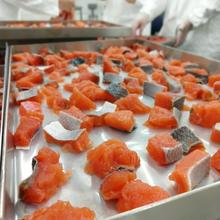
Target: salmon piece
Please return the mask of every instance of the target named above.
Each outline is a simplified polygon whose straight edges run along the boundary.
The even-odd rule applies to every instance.
[[[163,133],[156,135],[148,140],[147,150],[150,156],[160,165],[167,165],[179,160],[182,157],[183,153],[182,144],[174,139],[169,133]]]
[[[139,100],[138,95],[134,94],[131,94],[123,98],[121,98],[115,102],[115,103],[119,109],[120,110],[129,110],[133,112],[135,114],[145,114],[150,112],[150,107],[149,107],[144,104]]]
[[[172,110],[174,106],[180,110],[182,110],[182,108],[184,104],[185,97],[183,96],[179,96],[173,93],[167,92],[157,92],[155,95],[155,106],[157,106],[170,110]]]
[[[202,85],[194,83],[188,82],[184,82],[183,85],[183,87],[186,97],[190,100],[200,99],[204,101],[208,101],[213,100],[214,96],[213,96],[212,92],[202,86]]]
[[[164,108],[163,108],[156,106],[152,109],[151,109],[148,120],[146,121],[144,125],[154,128],[162,128],[167,129],[176,128],[178,125],[178,123],[172,112]]]
[[[216,143],[220,144],[220,123],[216,123],[214,127],[212,128],[211,139],[214,143]]]
[[[122,141],[111,139],[113,140],[110,140],[106,141],[97,147],[89,151],[87,155],[87,164],[85,168],[86,172],[92,175],[95,175],[101,178],[103,178],[113,171],[120,167],[127,167],[132,170],[137,169],[140,165],[140,160],[138,154],[134,151],[129,150],[125,143],[121,142]]]
[[[48,77],[49,79],[54,81],[58,83],[65,81],[64,80],[63,76],[60,74],[60,71],[53,71],[52,73],[48,74]]]
[[[75,87],[74,89],[73,87],[73,91],[72,94],[70,98],[70,104],[75,106],[81,110],[92,110],[96,109],[96,104],[91,100],[83,94]]]
[[[179,60],[174,59],[170,61],[169,65],[174,66],[181,66],[184,64]]]
[[[35,212],[30,215],[28,215],[24,216],[24,220],[38,220],[42,219],[49,220],[59,220],[63,219],[70,220],[94,220],[95,218],[95,212],[94,212],[88,208],[85,207],[81,208],[73,207],[69,202],[59,201],[59,199],[56,203],[48,207],[44,208],[37,209]]]
[[[121,192],[124,186],[129,182],[136,179],[136,175],[135,172],[132,172],[125,169],[123,171],[123,169],[118,171],[114,171],[105,177],[100,187],[100,192],[105,201],[119,199],[120,197]]]
[[[41,72],[39,71],[38,71],[31,73],[31,74],[24,77],[16,81],[16,87],[19,89],[24,89],[22,88],[28,89],[32,88],[38,84],[41,84],[43,81],[43,77]]]
[[[130,72],[134,67],[135,69],[135,64],[131,61],[130,60],[126,60],[122,68],[125,72]]]
[[[161,187],[157,186],[151,186],[145,183],[140,180],[134,180],[129,182],[122,188],[121,195],[118,201],[116,206],[118,211],[122,212],[130,210],[146,205],[165,199],[170,197],[169,193],[162,189]]]
[[[208,79],[208,83],[210,87],[213,87],[215,82],[220,81],[220,74],[213,74],[209,76]]]
[[[180,193],[186,192],[191,190],[195,188],[205,177],[209,172],[210,168],[210,155],[207,153],[203,151],[199,150],[195,150],[186,156],[177,163],[175,169],[171,174],[169,177],[169,179],[176,182],[177,188],[177,192]]]
[[[216,94],[220,94],[220,81],[216,81],[213,86],[214,92]]]
[[[92,82],[87,80],[85,80],[79,83],[74,83],[72,89],[75,86],[80,92],[91,100],[94,101],[110,101],[110,102],[115,100],[115,98],[110,94],[106,91],[105,91],[99,87],[99,86]]]
[[[58,89],[50,86],[42,86],[40,90],[40,94],[45,97],[48,98],[46,97],[55,96],[59,96],[60,94],[58,90],[56,90]]]
[[[87,69],[82,71],[81,70],[79,77],[72,80],[74,81],[71,82],[76,83],[78,83],[83,81],[86,80],[96,83],[98,83],[99,79],[99,77],[92,73],[90,73]]]
[[[100,115],[102,116],[90,116],[90,117],[93,121],[93,126],[96,127],[101,127],[105,125],[105,115]]]
[[[184,76],[186,73],[185,69],[183,67],[175,66],[168,66],[167,70],[168,68],[168,73],[173,76],[177,77],[182,76]]]
[[[216,152],[211,158],[210,166],[219,172],[220,172],[220,150],[219,148]]]
[[[67,110],[64,110],[64,112],[65,112],[81,120],[82,120],[80,128],[84,128],[88,131],[91,131],[93,127],[94,123],[94,122],[93,118],[92,118],[88,116],[79,109],[77,107],[73,106],[71,106],[71,108]]]
[[[117,65],[114,64],[108,57],[104,57],[103,62],[103,71],[104,73],[108,72],[118,74],[120,70],[117,66]]]
[[[157,70],[158,71],[154,71],[152,74],[152,80],[153,80],[157,83],[161,85],[162,85],[168,89],[168,84],[166,79],[164,75],[161,71]]]
[[[141,86],[140,85],[138,80],[134,78],[126,78],[124,81],[125,88],[128,90],[129,94],[138,94],[142,95],[143,93],[143,87]]]
[[[13,138],[15,146],[23,147],[27,147],[30,143],[34,135],[40,127],[41,126],[41,122],[39,119],[30,117],[28,116],[23,116],[20,118],[20,122],[17,128]]]
[[[44,59],[45,66],[55,65],[53,66],[58,69],[66,67],[68,64],[68,63],[65,59],[60,56],[56,54],[49,54],[45,56]]]
[[[71,172],[64,172],[62,166],[59,162],[59,154],[47,147],[43,147],[39,152],[37,156],[33,158],[33,174],[27,179],[23,181],[20,185],[19,191],[19,195],[22,201],[28,204],[40,204],[49,200],[52,196],[56,194],[61,187],[67,182],[71,175]],[[39,161],[38,158],[42,158]],[[47,153],[47,156],[44,154]]]
[[[106,114],[105,119],[104,117],[105,123],[105,125],[122,131],[130,132],[134,129],[135,125],[135,121],[134,116],[132,111],[126,110],[121,110],[123,111],[118,111],[111,113]]]
[[[41,122],[43,121],[44,117],[44,115],[43,115],[40,103],[32,101],[25,101],[20,104],[19,109],[20,116],[24,116],[29,117],[36,118]]]
[[[162,69],[163,68],[165,64],[165,60],[161,57],[154,57],[151,61],[153,64],[155,68]]]
[[[141,86],[142,85],[143,85],[145,81],[148,81],[147,75],[141,68],[137,67],[133,69],[129,72],[128,71],[128,76],[138,79],[138,80]]]
[[[69,101],[61,96],[62,95],[56,95],[52,96],[53,95],[49,96],[46,99],[47,104],[48,108],[52,109],[56,114],[63,110],[68,109],[69,107]]]
[[[12,65],[11,73],[12,71],[12,80],[15,81],[16,81],[31,74],[32,74],[33,70],[33,68],[26,64],[22,63],[15,63],[13,67]]]
[[[54,138],[50,135],[48,133],[44,132],[44,136],[47,142],[53,144],[55,144],[63,147],[61,148],[66,152],[76,153],[80,153],[85,151],[92,147],[92,144],[90,139],[89,138],[87,131],[85,130],[76,140],[68,141],[64,141],[58,140]]]
[[[220,102],[218,101],[213,101],[209,102],[204,102],[196,104],[193,105],[191,109],[190,114],[189,121],[193,124],[199,125],[199,126],[208,128],[212,128],[215,124],[220,122]]]
[[[181,83],[183,84],[185,82],[198,83],[199,81],[196,77],[190,74],[187,74],[181,77]]]

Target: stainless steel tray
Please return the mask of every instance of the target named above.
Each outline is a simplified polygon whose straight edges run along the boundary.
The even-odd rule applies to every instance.
[[[33,210],[33,207],[23,205],[18,201],[17,188],[19,183],[24,179],[31,174],[31,162],[32,158],[40,148],[46,144],[39,136],[32,141],[32,145],[30,151],[14,150],[11,135],[15,128],[17,123],[17,111],[15,107],[10,105],[10,95],[11,75],[10,70],[11,58],[11,54],[24,51],[37,52],[39,48],[46,46],[55,52],[61,49],[76,50],[96,50],[110,46],[130,45],[136,42],[145,44],[154,49],[163,50],[167,58],[177,58],[186,61],[195,62],[206,68],[212,72],[219,72],[220,68],[220,62],[197,56],[146,41],[134,39],[128,40],[118,40],[90,41],[67,43],[59,43],[24,45],[11,46],[7,48],[5,74],[5,81],[3,107],[1,129],[1,180],[0,215],[4,220],[11,219],[17,219],[27,211]],[[167,200],[143,207],[121,214],[116,214],[111,206],[107,206],[100,202],[97,191],[100,181],[95,177],[89,177],[88,183],[92,182],[92,188],[90,184],[84,184],[85,188],[79,192],[74,191],[73,196],[69,191],[72,185],[67,186],[67,190],[51,199],[50,204],[58,199],[71,199],[74,205],[84,205],[98,211],[97,219],[143,220],[144,219],[166,220],[170,219],[181,220],[187,219],[194,220],[215,220],[220,216],[219,205],[219,201],[220,183],[214,183],[213,179],[208,178],[196,189],[190,192],[180,195],[174,196]],[[164,187],[172,193],[172,189],[167,188],[167,182],[162,179],[173,169],[173,165],[165,169],[159,167],[155,172],[155,167],[146,164],[145,162],[144,167],[138,169],[138,177],[142,177],[141,179],[146,182]],[[117,137],[125,140],[129,147],[137,151],[141,157],[141,160],[146,160],[146,150],[145,152],[146,141],[142,142],[143,138],[151,135],[149,129],[140,126],[139,131],[137,136],[121,136],[111,130],[107,137]],[[85,160],[85,152],[79,159],[74,155],[61,155],[61,159],[65,169],[74,165],[68,161],[75,160],[74,167],[75,174],[79,182],[84,178],[80,160]],[[192,126],[194,130],[203,139],[208,150],[212,155],[218,146],[212,146],[208,141],[208,133],[207,129],[197,129]],[[91,133],[91,139],[96,141],[96,145],[103,141],[99,136],[100,132],[107,132],[101,128]],[[137,118],[138,123],[145,121],[147,116],[141,116]],[[89,191],[93,196],[95,192],[96,197],[86,197]],[[182,120],[182,123],[187,124],[186,120],[187,114]],[[150,106],[152,99],[145,100]],[[61,152],[59,147],[53,147],[55,150]],[[74,172],[73,179],[70,184],[74,184]],[[46,119],[51,121],[53,117]],[[140,149],[140,142],[142,147]]]
[[[23,22],[17,21],[0,21],[0,41],[22,41],[24,42],[28,40],[40,40],[45,42],[49,40],[68,39],[94,39],[100,37],[123,37],[131,35],[132,32],[130,28],[114,24],[102,21],[84,21],[87,25],[87,27],[78,28],[76,27],[69,27],[70,24],[74,24],[74,21],[62,22],[63,27],[54,27],[51,25],[57,23],[57,21],[21,21]],[[35,24],[39,24],[43,22],[46,23],[47,27],[40,28],[38,27],[31,28],[30,25]],[[25,24],[28,27],[18,27],[20,28],[13,27],[8,26],[14,24],[19,24],[21,23]],[[98,24],[102,25],[99,27],[96,25]]]

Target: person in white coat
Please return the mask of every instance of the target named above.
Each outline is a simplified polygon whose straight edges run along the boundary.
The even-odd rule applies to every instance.
[[[47,20],[51,18],[52,17],[58,16],[59,12],[59,1],[57,0],[0,0],[0,20]]]
[[[159,35],[176,38],[175,39],[174,47],[179,47],[184,50],[192,52],[203,56],[210,57],[220,60],[220,0],[189,0],[152,0],[150,1],[146,1],[145,7],[142,9],[141,13],[133,23],[133,29],[135,33],[138,29],[141,31],[143,27],[153,20],[156,17],[160,14],[165,11],[163,26],[159,34]]]
[[[145,2],[150,1],[151,0],[107,0],[106,3],[103,16],[103,20],[108,22],[117,24],[129,27],[132,27],[133,22],[140,12],[143,7],[144,9]],[[146,24],[142,34],[145,35],[149,35],[150,33],[150,24],[147,25]]]

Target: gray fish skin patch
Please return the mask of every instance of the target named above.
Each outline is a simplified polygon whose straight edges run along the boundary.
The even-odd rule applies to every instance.
[[[154,98],[156,93],[161,92],[164,90],[164,87],[158,84],[153,83],[149,82],[144,82],[144,94],[153,98]]]
[[[143,65],[139,67],[147,74],[151,75],[153,72],[153,66],[151,65]]]
[[[35,97],[38,95],[38,91],[37,88],[33,88],[28,90],[22,91],[17,94],[16,101],[21,101],[26,100],[30,98]]]
[[[179,97],[175,97],[173,100],[173,104],[172,102],[173,108],[176,108],[181,111],[183,107],[185,100],[185,96],[177,96]]]
[[[189,184],[191,190],[195,188],[203,179],[206,175],[208,175],[210,168],[210,155],[207,155],[207,156],[203,158],[195,164],[189,170],[187,175]]]
[[[105,90],[108,92],[117,99],[119,99],[123,97],[125,97],[129,94],[128,93],[127,89],[123,88],[120,84],[121,83],[113,83],[111,84],[110,84],[108,88]]]
[[[174,130],[171,134],[171,135],[173,138],[181,143],[182,143],[183,147],[183,152],[186,154],[190,151],[191,147],[192,147],[198,144],[203,143],[201,141],[188,127],[184,126]]]
[[[201,83],[206,84],[208,83],[208,75],[206,76],[207,75],[202,75],[197,73],[193,71],[193,69],[188,68],[187,70],[186,68],[186,73],[188,73],[192,75],[201,80]]]
[[[123,77],[120,76],[112,73],[105,73],[104,75],[103,82],[106,83],[119,83],[123,82],[124,78],[123,80]]]

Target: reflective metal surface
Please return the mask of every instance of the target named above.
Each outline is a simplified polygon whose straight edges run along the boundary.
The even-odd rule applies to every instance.
[[[213,73],[220,71],[220,62],[213,60],[209,60],[205,58],[196,56],[156,44],[136,39],[132,40],[118,40],[92,41],[65,43],[26,45],[11,46],[7,51],[8,53],[5,71],[7,74],[5,85],[5,94],[3,116],[1,127],[3,132],[1,132],[2,164],[1,198],[1,214],[4,214],[3,219],[14,219],[21,218],[25,213],[29,213],[42,206],[46,206],[54,203],[57,199],[70,201],[75,206],[87,206],[95,211],[98,219],[142,220],[143,219],[168,220],[172,219],[179,220],[188,219],[193,220],[202,219],[206,220],[218,217],[220,184],[214,182],[218,180],[220,176],[213,172],[201,182],[198,188],[190,192],[172,197],[167,200],[140,208],[123,214],[117,214],[115,210],[114,204],[104,202],[99,194],[100,179],[94,176],[92,177],[84,172],[84,168],[86,161],[86,153],[79,154],[63,153],[59,147],[51,144],[47,144],[43,137],[42,129],[36,134],[31,143],[30,150],[16,150],[11,147],[11,135],[15,130],[19,121],[17,108],[13,106],[9,106],[9,89],[11,84],[10,79],[10,66],[11,58],[10,51],[13,53],[24,51],[37,52],[39,48],[47,46],[55,52],[61,49],[76,50],[96,50],[114,45],[130,45],[137,42],[147,45],[153,49],[163,50],[168,59],[175,58],[185,61],[195,62],[206,68]],[[20,182],[26,178],[32,173],[31,163],[33,155],[34,157],[40,148],[48,145],[61,154],[61,161],[65,170],[72,170],[73,175],[69,182],[54,196],[46,203],[37,207],[32,206],[21,203],[18,199],[18,186]],[[129,148],[136,151],[139,155],[141,159],[141,166],[137,171],[137,176],[143,181],[153,185],[158,185],[169,191],[174,196],[174,185],[168,180],[168,176],[175,166],[159,167],[146,153],[146,146],[148,138],[159,131],[144,126],[143,122],[147,120],[147,115],[142,116],[135,116],[137,123],[137,129],[130,134],[123,133],[106,127],[96,128],[90,133],[90,137],[93,142],[94,147],[106,140],[116,138],[126,142]],[[201,138],[210,154],[212,154],[218,149],[217,145],[210,143],[209,139],[210,129],[204,129],[190,124],[188,121],[189,112],[184,112],[181,121],[181,125],[187,125]],[[48,110],[44,102],[43,107],[45,118],[43,127],[59,117]],[[145,96],[141,98],[146,105],[154,106],[154,99]],[[3,213],[11,208],[10,212],[11,216],[8,218],[7,213]],[[69,97],[70,93],[64,92],[63,97]],[[66,78],[67,83],[72,78]],[[187,103],[188,106],[193,103]]]

